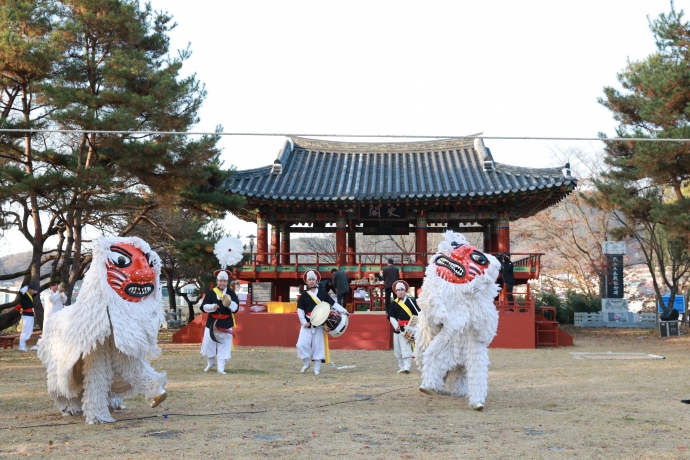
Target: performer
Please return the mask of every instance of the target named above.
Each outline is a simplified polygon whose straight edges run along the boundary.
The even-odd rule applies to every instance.
[[[159,357],[161,351],[157,343],[158,332],[163,321],[162,296],[160,288],[160,259],[147,243],[136,237],[104,237],[95,239],[90,267],[86,273],[79,296],[72,306],[52,315],[38,343],[38,357],[46,369],[48,389],[51,397],[63,416],[83,414],[88,424],[115,422],[109,410],[121,406],[122,398],[142,394],[151,408],[159,406],[167,397],[165,386],[167,379],[165,373],[155,371],[147,359]]]
[[[37,291],[34,284],[30,284],[20,288],[20,303],[14,308],[21,313],[21,323],[22,331],[20,336],[19,351],[27,351],[26,344],[27,340],[29,340],[33,332],[34,323],[33,298]]]
[[[514,271],[514,266],[512,262],[508,253],[503,253],[497,257],[501,265],[501,271],[503,286],[507,295],[508,306],[513,306],[514,302],[513,292],[513,288],[515,284]]]
[[[418,315],[419,309],[414,300],[405,296],[409,288],[408,283],[402,280],[398,280],[394,285],[396,296],[395,301],[390,303],[389,319],[394,329],[394,334],[393,338],[394,346],[394,352],[399,364],[399,368],[398,373],[402,373],[409,374],[412,359],[413,347],[412,343],[403,337],[403,333],[408,325],[411,318]]]
[[[43,329],[46,329],[50,316],[63,309],[64,304],[67,300],[67,297],[63,291],[59,286],[57,282],[54,281],[50,283],[48,294],[47,292],[44,310]]]
[[[233,290],[227,287],[232,274],[225,268],[241,261],[243,256],[243,247],[239,239],[232,237],[224,237],[215,244],[214,253],[221,264],[221,269],[214,272],[217,287],[206,292],[201,308],[203,312],[209,313],[200,352],[207,360],[207,365],[203,372],[208,372],[213,366],[217,364],[217,373],[226,374],[224,369],[226,363],[231,357],[233,330],[235,323],[234,313],[239,310],[239,299]],[[231,300],[228,306],[223,305],[223,298],[227,294]]]
[[[229,274],[228,270],[219,270],[215,272],[217,287],[206,292],[201,308],[203,312],[209,313],[207,320],[200,352],[207,360],[207,365],[203,372],[208,372],[213,366],[217,364],[217,373],[226,374],[224,370],[226,362],[231,359],[232,329],[235,325],[234,315],[239,309],[239,299],[232,289],[228,289]],[[222,300],[227,293],[232,300],[228,307],[224,306]]]
[[[302,360],[303,366],[300,372],[304,373],[310,366],[310,361],[314,361],[314,374],[319,376],[321,363],[325,361],[324,330],[323,326],[313,326],[308,322],[314,307],[321,302],[326,302],[333,308],[343,315],[349,315],[349,313],[339,304],[332,299],[325,291],[318,289],[317,285],[320,279],[320,273],[313,271],[307,271],[304,276],[304,280],[307,285],[307,289],[300,297],[297,306],[297,311],[301,326],[297,343],[297,357]]]
[[[453,396],[468,397],[470,407],[478,411],[483,410],[488,388],[488,369],[489,361],[488,346],[496,335],[498,323],[498,313],[493,300],[500,288],[496,283],[500,266],[499,261],[490,254],[483,253],[469,243],[462,234],[448,230],[444,233],[436,254],[432,256],[426,270],[419,302],[422,307],[415,336],[417,366],[423,376],[420,391],[425,394],[448,393]]]
[[[389,310],[391,299],[394,284],[400,277],[399,271],[397,267],[392,264],[394,263],[393,259],[388,259],[388,266],[383,269],[381,273],[384,281],[385,303],[385,310],[390,317]]]

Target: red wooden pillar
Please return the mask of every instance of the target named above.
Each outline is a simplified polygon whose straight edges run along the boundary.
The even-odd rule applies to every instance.
[[[281,237],[281,248],[280,252],[284,254],[281,257],[281,265],[290,265],[290,238],[289,223],[284,223],[280,225]]]
[[[257,264],[268,264],[268,258],[266,253],[268,252],[268,242],[267,223],[266,219],[257,213],[257,257],[256,255]]]
[[[352,265],[356,264],[356,232],[352,229],[348,231],[347,246],[347,264]]]
[[[279,263],[279,258],[275,255],[281,251],[280,240],[280,226],[273,223],[271,229],[271,246],[270,250],[271,254],[271,263],[275,264]]]
[[[423,212],[417,217],[416,235],[415,242],[415,252],[423,254],[416,254],[416,264],[421,265],[426,265],[427,261],[426,252],[427,254],[427,219]]]
[[[347,220],[345,216],[339,215],[336,220],[336,251],[339,255],[337,256],[336,263],[342,265],[346,265],[346,256],[347,248],[346,250],[347,228]]]
[[[505,216],[498,219],[498,247],[497,251],[501,253],[510,253],[510,245],[509,222],[509,217]]]
[[[483,228],[483,250],[486,254],[491,252],[491,226],[490,224],[486,224]]]
[[[490,227],[491,231],[490,240],[490,251],[491,253],[495,253],[499,252],[498,247],[498,220],[494,220]]]

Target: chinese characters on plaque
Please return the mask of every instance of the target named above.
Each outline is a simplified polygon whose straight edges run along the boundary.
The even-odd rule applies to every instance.
[[[377,204],[369,204],[359,208],[360,212],[360,219],[365,220],[378,220],[382,221],[393,220],[402,220],[407,219],[407,213],[406,204],[401,204],[379,203]]]
[[[623,298],[623,255],[607,255],[607,274],[606,278],[607,284],[607,298],[611,298],[618,299]]]

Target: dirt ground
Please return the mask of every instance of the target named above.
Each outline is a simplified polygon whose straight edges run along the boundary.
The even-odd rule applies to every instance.
[[[81,417],[60,417],[46,391],[44,371],[34,352],[0,350],[0,457],[25,456],[49,458],[318,458],[323,457],[370,458],[690,458],[690,406],[678,401],[689,397],[690,335],[666,339],[659,338],[655,330],[586,330],[570,328],[575,337],[575,347],[528,350],[492,349],[487,407],[482,413],[470,410],[466,398],[422,395],[418,390],[419,374],[398,375],[393,352],[332,351],[332,358],[339,366],[352,365],[356,368],[340,369],[325,364],[320,376],[298,373],[301,366],[294,349],[270,348],[236,348],[227,375],[203,372],[204,360],[198,353],[199,345],[172,345],[169,335],[161,334],[162,357],[153,362],[155,368],[169,373],[168,397],[161,407],[150,410],[141,397],[125,400],[128,409],[114,413],[118,423],[88,426]],[[602,360],[574,358],[571,352],[610,352],[647,353],[666,357],[662,360]]]

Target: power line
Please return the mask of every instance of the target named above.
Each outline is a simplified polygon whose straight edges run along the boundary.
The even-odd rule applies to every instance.
[[[189,417],[211,417],[229,415],[247,415],[262,414],[274,412],[303,412],[335,405],[347,404],[374,400],[374,398],[391,393],[414,388],[414,386],[408,386],[406,387],[400,387],[360,398],[355,398],[319,405],[299,408],[277,409],[263,409],[251,411],[230,411],[203,413],[168,413],[142,416],[127,417],[115,420],[118,422],[123,421],[132,421],[156,418]],[[37,424],[33,425],[1,427],[0,431],[46,427],[58,427],[72,425],[83,425],[83,420],[69,422]]]
[[[664,143],[673,142],[683,143],[690,142],[690,138],[671,139],[665,138],[623,138],[617,137],[611,138],[589,137],[549,137],[527,136],[491,136],[479,135],[457,136],[448,136],[381,134],[322,134],[267,133],[233,132],[209,132],[191,131],[187,132],[173,131],[154,131],[80,130],[58,129],[20,129],[0,128],[0,133],[15,133],[48,134],[52,133],[69,134],[105,134],[128,135],[163,135],[184,136],[188,135],[246,137],[304,137],[319,138],[323,137],[338,138],[395,138],[418,139],[456,139],[517,140],[556,141],[613,141],[660,142]]]

